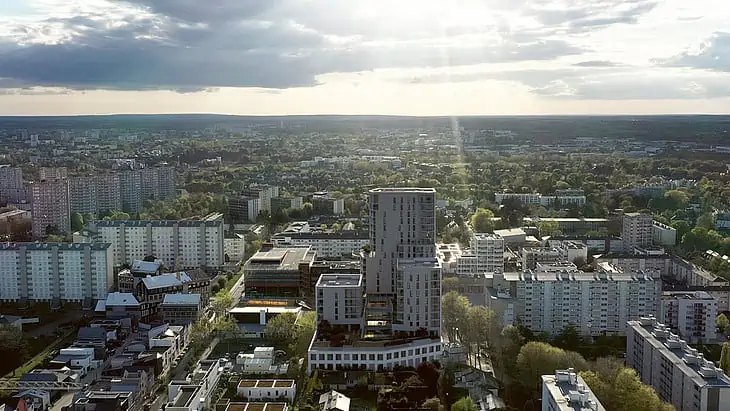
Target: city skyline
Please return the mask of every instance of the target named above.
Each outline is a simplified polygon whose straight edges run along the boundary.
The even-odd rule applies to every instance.
[[[730,106],[730,34],[726,30],[730,6],[717,0],[707,0],[689,3],[678,0],[617,0],[599,3],[583,0],[518,2],[461,0],[455,3],[438,0],[363,3],[349,0],[334,5],[318,0],[303,3],[291,0],[243,2],[220,0],[204,7],[193,1],[141,0],[87,0],[70,3],[58,0],[10,0],[0,6],[0,115],[60,115],[128,113],[208,113],[261,115],[306,114],[479,115],[522,114],[634,114],[727,113]]]

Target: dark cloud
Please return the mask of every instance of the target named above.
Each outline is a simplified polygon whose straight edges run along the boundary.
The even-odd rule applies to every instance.
[[[557,33],[572,33],[617,23],[632,23],[654,6],[656,2],[647,0],[604,1],[572,0],[570,7],[559,10],[549,9],[547,0],[506,0],[496,3],[503,9],[519,10],[543,23],[543,29],[513,30],[507,18],[497,29],[472,26],[441,26],[436,20],[442,7],[445,12],[481,3],[475,0],[442,1],[431,15],[414,10],[404,19],[386,18],[392,10],[387,2],[369,3],[353,0],[327,2],[294,0],[109,0],[149,11],[125,16],[108,16],[98,12],[67,18],[51,18],[39,25],[16,27],[13,36],[19,44],[0,44],[0,77],[23,87],[43,86],[82,89],[164,89],[189,92],[221,87],[255,87],[278,89],[316,85],[318,75],[336,72],[356,72],[376,69],[463,66],[490,63],[552,60],[564,56],[582,54],[585,50],[553,36]],[[61,26],[65,35],[63,41],[52,44],[39,44],[31,40],[41,36],[52,36]],[[472,36],[470,41],[461,41],[463,36]],[[498,35],[502,40],[485,40]]]
[[[656,62],[661,65],[675,67],[689,67],[693,68],[724,72],[730,72],[730,32],[717,32],[707,41],[700,47],[698,52],[685,52],[671,58]]]

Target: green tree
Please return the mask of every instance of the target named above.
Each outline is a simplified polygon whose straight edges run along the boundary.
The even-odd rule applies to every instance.
[[[470,397],[463,397],[454,403],[451,407],[451,411],[477,411],[477,406]]]
[[[481,233],[492,232],[494,229],[494,223],[492,219],[494,217],[494,213],[491,210],[483,208],[477,208],[475,212],[471,218],[471,223],[472,227],[476,232]]]
[[[311,342],[316,329],[316,313],[313,311],[308,311],[300,316],[296,324],[297,325],[296,332],[296,342],[292,352],[298,357],[303,358],[307,358],[307,353],[309,345]]]
[[[562,235],[562,231],[559,228],[559,224],[555,221],[540,221],[538,224],[538,229],[540,237],[553,236],[557,236]]]
[[[20,328],[12,325],[0,325],[0,358],[3,358],[2,367],[5,371],[13,370],[20,366],[24,363],[27,352],[27,343]]]
[[[206,318],[202,318],[192,324],[189,336],[189,344],[192,350],[196,352],[202,349],[207,345],[210,340],[212,328],[210,323]]]
[[[292,313],[282,313],[270,320],[265,327],[265,338],[277,347],[289,350],[290,354],[293,354],[292,349],[297,342],[298,332],[296,321],[297,319],[296,315]]]
[[[704,213],[698,217],[696,223],[696,227],[703,228],[708,229],[706,230],[711,230],[715,228],[714,218],[712,214],[713,213]]]
[[[431,398],[430,398],[423,402],[422,407],[428,409],[432,411],[444,411],[444,408],[439,398],[435,397]]]
[[[722,368],[726,375],[730,375],[730,343],[724,342],[722,346],[720,361],[719,365],[721,369]]]
[[[690,199],[688,195],[684,192],[679,190],[670,190],[665,193],[665,199],[667,208],[674,210],[683,209],[687,207],[689,203]]]
[[[471,305],[468,299],[454,290],[445,294],[442,298],[442,323],[445,334],[450,342],[460,341],[462,333],[466,331],[466,324],[467,314]]]
[[[79,231],[83,229],[84,225],[84,221],[83,216],[79,213],[75,212],[71,214],[71,227],[73,231]]]
[[[730,321],[724,313],[722,313],[717,316],[716,320],[716,324],[718,329],[725,334],[730,334]]]
[[[609,367],[610,374],[606,375],[600,371],[589,371],[581,372],[582,377],[601,403],[607,410],[618,411],[673,411],[674,407],[668,403],[663,403],[654,390],[641,382],[635,370],[621,366],[616,367]]]
[[[468,351],[476,355],[476,361],[481,365],[482,354],[484,353],[494,340],[494,334],[496,329],[496,325],[494,319],[494,312],[483,306],[469,306],[466,316],[466,325],[463,334]]]
[[[588,369],[588,364],[583,357],[574,352],[566,351],[550,345],[546,343],[533,341],[522,346],[518,355],[516,365],[521,383],[527,388],[532,391],[533,395],[537,394],[540,379],[542,375],[551,374],[557,369],[562,369],[573,368],[578,371]]]
[[[234,303],[233,298],[229,291],[223,290],[216,294],[213,302],[211,305],[212,310],[216,313],[217,316],[224,316]]]

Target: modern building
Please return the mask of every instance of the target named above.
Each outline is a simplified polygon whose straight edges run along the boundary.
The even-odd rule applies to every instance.
[[[94,221],[87,226],[88,232],[87,241],[99,241],[111,243],[115,266],[130,264],[135,260],[142,260],[151,255],[163,261],[170,268],[183,270],[201,268],[207,270],[216,270],[224,265],[224,223],[221,214],[212,214],[199,220],[106,220]]]
[[[353,255],[358,255],[361,249],[370,243],[367,234],[362,234],[355,231],[341,231],[337,232],[329,231],[311,231],[313,232],[282,233],[278,233],[273,236],[271,240],[277,247],[302,247],[310,246],[319,258],[334,259],[353,258]]]
[[[321,411],[350,411],[350,398],[336,391],[332,390],[321,395],[320,395],[318,403]]]
[[[41,181],[46,180],[61,180],[68,179],[68,172],[66,167],[41,167],[39,171],[39,178]]]
[[[541,377],[542,381],[542,411],[607,411],[585,382],[581,376],[576,373],[572,368],[566,370],[556,370],[554,375],[544,375]]]
[[[503,238],[497,234],[483,233],[475,233],[472,237],[470,243],[470,249],[457,258],[457,263],[456,274],[462,276],[472,276],[489,272],[504,272],[504,248],[505,242]]]
[[[279,186],[265,186],[257,186],[251,187],[242,191],[242,196],[247,197],[254,197],[259,199],[259,207],[260,211],[266,211],[271,212],[272,208],[271,207],[272,199],[278,197],[279,197]]]
[[[97,200],[98,196],[97,191],[97,180],[96,176],[72,176],[69,180],[70,213],[89,214],[93,216],[98,216]]]
[[[233,263],[240,262],[245,256],[245,245],[246,243],[244,234],[237,233],[233,232],[229,232],[224,235],[224,253],[226,261]]]
[[[717,302],[709,293],[702,291],[688,292],[680,291],[674,292],[668,291],[662,293],[659,320],[686,341],[693,344],[714,342],[717,338],[716,323],[716,318],[718,314]]]
[[[169,383],[168,388],[168,401],[163,408],[169,411],[194,411],[210,409],[212,404],[212,400],[222,373],[223,368],[222,360],[202,360],[192,372],[182,380],[174,380]]]
[[[460,257],[464,254],[459,244],[457,243],[438,243],[436,246],[436,250],[437,258],[441,261],[443,273],[444,276],[451,275],[456,275]]]
[[[293,403],[296,393],[296,381],[289,379],[276,380],[272,379],[261,380],[255,379],[242,379],[237,386],[237,396],[242,397],[249,401],[280,401],[284,400]]]
[[[624,335],[626,331],[626,321],[657,313],[661,289],[661,281],[644,272],[624,272],[614,267],[603,267],[597,272],[583,272],[571,263],[538,264],[536,269],[519,272],[486,274],[488,306],[501,316],[504,325],[520,322],[535,332],[546,332],[552,335],[559,333],[568,325],[576,327],[580,333],[587,336],[610,335]]]
[[[172,325],[188,325],[198,320],[203,310],[203,302],[200,294],[166,294],[160,306],[160,311],[162,314],[163,321]]]
[[[244,278],[247,297],[301,297],[305,292],[302,281],[315,259],[315,254],[310,247],[290,248],[277,248],[265,245],[244,264]]]
[[[112,211],[123,211],[121,184],[120,179],[120,175],[116,173],[104,173],[95,176],[96,184],[96,207],[100,215],[108,214]]]
[[[252,222],[256,221],[260,211],[260,201],[258,197],[246,196],[241,196],[239,197],[230,197],[228,200],[229,215],[233,223]]]
[[[69,232],[71,227],[70,222],[69,181],[65,179],[57,180],[45,180],[30,183],[29,188],[32,210],[32,230],[34,238],[45,238],[50,230],[56,230],[62,232]]]
[[[501,204],[506,200],[515,200],[528,205],[541,205],[546,207],[551,206],[568,206],[572,205],[581,206],[585,205],[586,201],[586,196],[582,194],[574,193],[548,195],[544,195],[535,193],[494,193],[496,203]]]
[[[106,318],[111,319],[136,318],[137,321],[141,320],[143,316],[141,310],[141,305],[134,295],[130,293],[113,292],[108,294],[106,299],[103,304],[104,309],[106,313]]]
[[[677,230],[674,228],[660,222],[654,220],[651,227],[652,233],[652,241],[654,245],[661,246],[676,246],[677,237]]]
[[[424,361],[430,361],[441,357],[441,263],[436,257],[435,234],[435,190],[427,188],[382,188],[369,191],[370,217],[370,248],[361,252],[364,293],[362,319],[338,317],[350,324],[330,324],[331,329],[319,326],[309,347],[308,371],[318,368],[334,370],[350,369],[385,370],[401,365],[414,367]],[[340,310],[339,299],[324,299],[324,291],[329,288],[337,289],[337,284],[331,287],[321,282],[316,292],[323,291],[322,298],[318,303],[318,321]],[[333,329],[352,329],[357,323],[362,324],[359,340],[342,342],[332,337]],[[352,290],[351,295],[357,292],[361,280],[353,277],[341,288]],[[328,290],[329,294],[341,291]],[[349,307],[358,307],[352,302]]]
[[[93,300],[105,299],[114,282],[111,249],[110,244],[98,243],[0,243],[0,301],[12,302],[17,301],[42,301],[57,302],[61,301],[86,302]]]
[[[318,321],[326,321],[331,324],[342,325],[350,329],[360,329],[362,325],[363,311],[363,288],[362,275],[358,274],[322,274],[316,286],[316,311]]]
[[[141,303],[146,303],[151,304],[150,311],[150,315],[157,314],[160,310],[160,306],[169,294],[197,294],[201,304],[207,302],[210,296],[210,280],[208,276],[202,275],[194,271],[189,272],[166,273],[158,276],[142,278],[135,286],[134,295]],[[172,297],[189,302],[188,297]]]
[[[328,192],[314,192],[311,198],[311,202],[313,206],[313,213],[321,215],[339,215],[344,214],[344,199],[332,197]]]
[[[671,404],[678,410],[687,411],[718,411],[730,409],[730,379],[725,374],[722,369],[718,368],[701,353],[671,332],[669,328],[652,317],[643,317],[639,319],[628,322],[626,356],[626,364],[637,371],[643,383],[650,385],[662,400]]]
[[[621,234],[625,252],[630,253],[634,253],[636,248],[643,248],[652,246],[653,233],[652,235],[653,218],[651,214],[643,213],[624,213],[622,223],[622,230]]]

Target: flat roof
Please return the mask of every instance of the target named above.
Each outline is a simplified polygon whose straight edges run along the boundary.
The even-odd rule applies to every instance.
[[[81,251],[89,248],[93,251],[106,250],[112,245],[109,243],[29,243],[25,243],[4,243],[0,244],[0,250],[11,250],[15,251],[24,248],[29,251],[38,251],[58,249],[60,251],[67,251],[76,250]]]
[[[273,247],[271,248],[263,249],[252,256],[245,264],[246,270],[298,270],[299,263],[313,262],[315,255],[311,251],[311,247],[301,247],[281,248]]]
[[[547,389],[558,408],[557,411],[607,411],[582,378],[571,370],[559,370],[553,375],[543,375],[542,378],[543,387]],[[593,408],[590,403],[579,401],[582,393],[597,407]],[[571,378],[575,379],[571,383]]]
[[[12,210],[2,213],[0,213],[0,219],[5,218],[7,218],[22,214],[30,214],[30,211],[18,209],[14,210]]]
[[[221,226],[222,228],[223,222],[222,218],[215,220],[96,220],[92,223],[97,227],[148,227],[172,227],[176,226],[181,227],[195,227],[206,226],[210,227]]]
[[[261,402],[257,402],[253,403],[247,402],[235,403],[229,403],[225,409],[225,411],[285,411],[289,408],[287,403]]]
[[[274,306],[270,307],[249,306],[245,307],[235,307],[230,310],[229,313],[234,314],[257,314],[263,311],[274,314],[279,314],[287,312],[296,313],[300,312],[302,307],[282,307]]]
[[[407,193],[434,193],[437,191],[433,188],[406,187],[397,188],[396,186],[391,188],[377,188],[369,190],[372,193],[400,193],[398,192]]]
[[[362,274],[322,274],[319,279],[316,285],[318,287],[334,288],[337,287],[354,287],[362,285]]]
[[[183,294],[179,293],[177,294],[165,294],[162,305],[199,305],[201,297],[200,294]]]
[[[662,297],[670,297],[676,299],[699,300],[714,300],[714,298],[708,293],[704,291],[695,291],[691,292],[685,291],[662,291]]]
[[[238,387],[241,388],[289,388],[295,386],[295,380],[291,379],[264,379],[260,380],[254,379],[244,379],[239,382]]]
[[[494,230],[494,234],[503,237],[519,235],[523,236],[526,235],[525,231],[520,228],[513,228],[509,229],[506,229]]]

